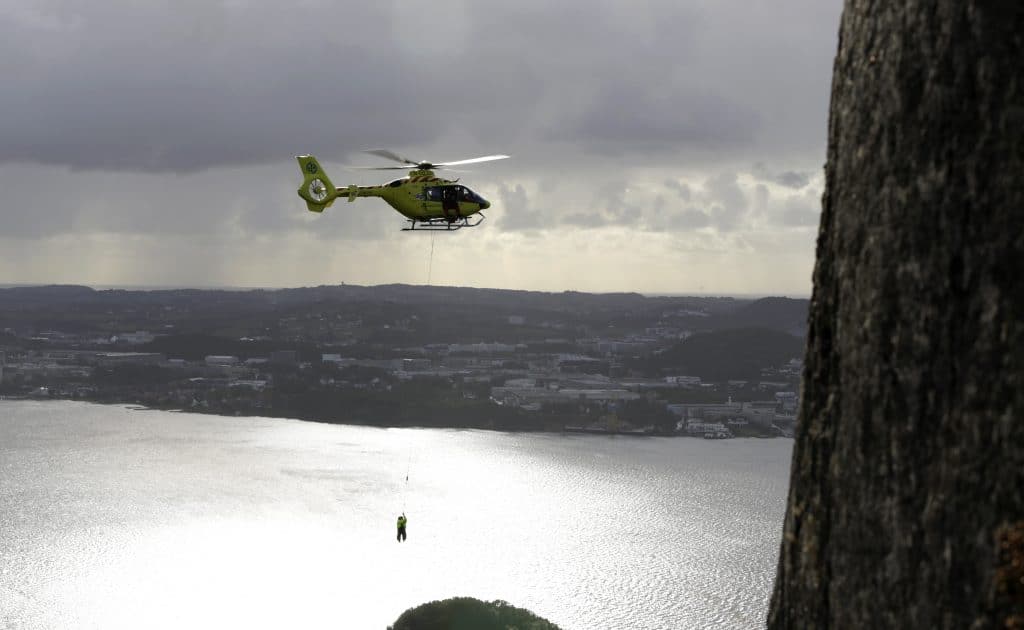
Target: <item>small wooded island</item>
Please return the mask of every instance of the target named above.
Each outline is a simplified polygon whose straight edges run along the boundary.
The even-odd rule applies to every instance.
[[[486,602],[470,597],[456,597],[449,599],[427,603],[410,609],[403,613],[388,630],[558,630],[558,626],[526,610],[500,600]]]

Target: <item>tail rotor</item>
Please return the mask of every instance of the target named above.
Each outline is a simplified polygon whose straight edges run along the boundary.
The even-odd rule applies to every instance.
[[[314,156],[306,155],[296,157],[304,177],[303,181],[297,192],[300,197],[307,203],[308,210],[312,212],[321,212],[332,204],[338,193],[336,189]]]

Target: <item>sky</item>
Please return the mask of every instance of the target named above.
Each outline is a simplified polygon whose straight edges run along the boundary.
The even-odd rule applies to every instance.
[[[556,291],[808,295],[822,192],[831,72],[842,0],[568,0],[376,2],[157,0],[0,0],[0,284],[73,283],[92,285],[286,287],[338,284],[406,283]],[[403,218],[380,199],[340,200],[321,215],[309,213],[295,192],[302,179],[294,155],[315,153],[336,185],[372,185],[402,174],[345,169],[386,164],[362,149],[386,148],[419,160],[447,161],[503,152],[512,159],[478,165],[457,177],[492,203],[481,226],[454,233],[402,233]]]

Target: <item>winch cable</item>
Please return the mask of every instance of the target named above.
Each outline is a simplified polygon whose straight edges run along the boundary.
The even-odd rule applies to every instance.
[[[402,513],[404,514],[406,507],[406,499],[408,494],[409,478],[411,467],[412,450],[411,447],[408,450],[407,467],[403,489],[402,500]]]
[[[434,251],[434,234],[435,233],[431,232],[431,246],[428,267],[428,271],[427,286],[430,286],[431,282],[432,268],[432,263]]]

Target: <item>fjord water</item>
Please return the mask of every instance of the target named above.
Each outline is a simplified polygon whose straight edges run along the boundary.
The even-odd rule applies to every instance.
[[[409,606],[458,595],[511,601],[569,629],[620,628],[747,628],[763,626],[776,565],[792,444],[790,440],[710,440],[531,434],[422,429],[381,429],[264,418],[235,418],[61,402],[0,401],[0,628],[384,628]],[[404,509],[409,518],[408,542],[395,541],[395,518]]]

